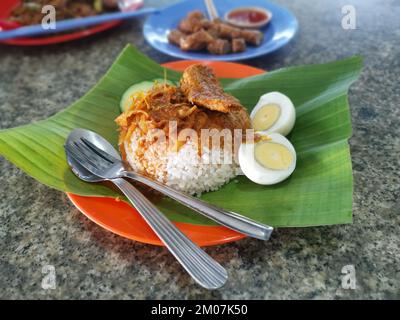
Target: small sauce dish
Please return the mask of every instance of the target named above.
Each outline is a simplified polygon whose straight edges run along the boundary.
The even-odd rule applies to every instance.
[[[260,28],[268,24],[272,18],[272,13],[268,10],[264,8],[260,7],[240,7],[229,11],[225,15],[224,20],[230,24],[237,27],[246,28]]]

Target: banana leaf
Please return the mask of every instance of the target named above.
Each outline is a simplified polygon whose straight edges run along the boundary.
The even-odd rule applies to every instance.
[[[348,140],[352,132],[347,94],[349,86],[357,79],[362,67],[362,59],[356,56],[339,61],[318,65],[310,65],[286,68],[260,75],[238,80],[222,79],[225,90],[236,96],[250,112],[261,94],[271,91],[279,91],[290,97],[296,106],[297,116],[295,127],[289,137],[297,152],[297,167],[290,179],[273,186],[256,185],[244,176],[238,177],[217,191],[205,193],[201,198],[206,201],[276,227],[299,227],[348,223],[352,222],[352,196],[353,180]],[[87,196],[97,196],[116,197],[116,193],[102,185],[85,183],[73,175],[66,162],[63,145],[69,132],[75,128],[86,128],[97,132],[117,146],[118,133],[114,120],[119,114],[119,100],[124,91],[134,83],[164,77],[164,71],[162,67],[128,44],[102,79],[86,95],[64,110],[46,120],[15,128],[0,131],[0,154],[41,183],[61,191]],[[215,223],[166,198],[156,202],[158,206],[171,220],[204,225],[211,225]],[[168,70],[168,80],[179,81],[180,73]]]

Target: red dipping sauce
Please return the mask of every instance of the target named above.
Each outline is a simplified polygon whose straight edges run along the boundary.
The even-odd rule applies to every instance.
[[[225,19],[232,24],[240,26],[249,27],[259,27],[264,25],[268,23],[272,15],[270,12],[262,8],[254,8],[250,7],[248,8],[238,8],[231,11],[226,14]]]
[[[241,10],[232,12],[228,15],[229,19],[231,19],[243,22],[257,23],[266,20],[268,16],[264,13],[259,11],[251,10]]]

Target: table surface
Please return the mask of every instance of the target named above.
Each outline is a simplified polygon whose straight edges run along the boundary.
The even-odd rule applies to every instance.
[[[293,65],[322,63],[356,54],[364,56],[364,69],[359,79],[350,89],[349,96],[354,132],[350,140],[354,175],[354,224],[324,227],[283,229],[276,230],[269,242],[246,239],[229,244],[204,249],[228,270],[230,279],[222,289],[211,291],[204,290],[195,284],[165,249],[131,241],[115,235],[94,224],[73,207],[64,194],[48,188],[32,179],[3,158],[0,159],[0,298],[25,299],[98,299],[267,299],[400,298],[400,175],[399,171],[400,133],[399,83],[400,67],[400,2],[396,0],[295,1],[283,0],[278,2],[292,10],[298,18],[300,27],[299,34],[292,43],[276,53],[243,63],[270,70]],[[10,128],[46,118],[63,109],[87,92],[106,71],[126,43],[132,43],[152,58],[161,63],[174,59],[157,52],[146,44],[141,34],[142,20],[137,20],[99,35],[70,43],[37,48],[0,46],[0,129]],[[356,30],[346,30],[341,27],[342,5],[351,4],[356,8]],[[356,275],[356,290],[342,288],[342,267],[354,264]],[[41,268],[46,265],[53,265],[56,273],[56,288],[44,290],[41,285],[44,275]]]

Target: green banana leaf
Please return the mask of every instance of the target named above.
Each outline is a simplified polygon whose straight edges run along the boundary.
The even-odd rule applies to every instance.
[[[257,185],[243,176],[238,177],[217,191],[203,194],[201,199],[273,226],[282,227],[328,225],[352,222],[352,171],[348,140],[352,132],[347,97],[348,88],[357,78],[362,67],[362,59],[358,56],[331,63],[287,68],[240,80],[226,79],[221,80],[226,90],[236,96],[250,112],[261,94],[271,91],[279,91],[289,96],[296,106],[297,117],[294,129],[289,137],[297,152],[297,167],[290,179],[273,186]],[[0,154],[37,180],[46,185],[61,191],[87,196],[117,196],[115,192],[101,185],[85,183],[74,176],[67,165],[63,147],[67,135],[75,128],[86,128],[97,132],[116,145],[118,134],[114,120],[119,114],[119,100],[124,91],[134,83],[164,77],[163,68],[128,44],[100,82],[83,97],[63,111],[43,121],[20,127],[0,131]],[[166,198],[157,202],[157,206],[174,221],[206,225],[215,223]],[[180,73],[168,70],[168,79],[178,81]]]

